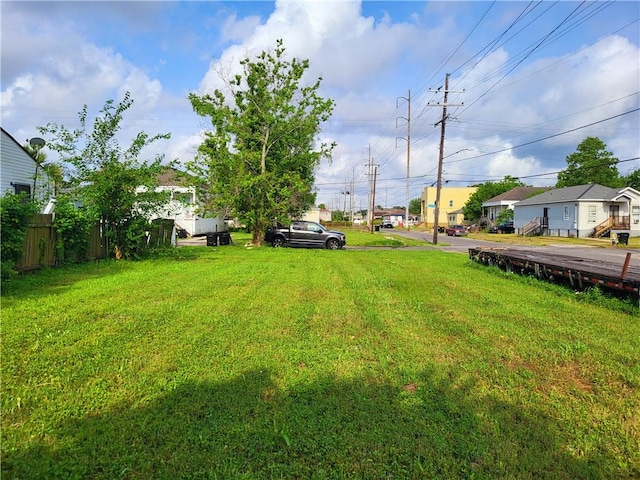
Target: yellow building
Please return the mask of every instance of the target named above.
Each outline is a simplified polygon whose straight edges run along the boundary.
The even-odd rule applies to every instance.
[[[441,187],[439,217],[438,222],[440,226],[445,226],[449,224],[449,214],[460,210],[465,204],[470,197],[477,189],[477,187]],[[429,226],[433,226],[435,211],[435,204],[437,189],[436,187],[425,187],[421,196],[421,221]]]

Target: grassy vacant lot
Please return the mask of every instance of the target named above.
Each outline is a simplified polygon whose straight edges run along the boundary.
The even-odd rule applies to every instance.
[[[106,262],[38,273],[2,285],[2,478],[191,479],[349,478],[378,479],[446,478],[589,479],[630,478],[640,476],[640,316],[633,305],[592,294],[580,294],[470,263],[465,255],[418,250],[346,251],[246,248],[236,246],[183,248],[167,257],[133,263]]]

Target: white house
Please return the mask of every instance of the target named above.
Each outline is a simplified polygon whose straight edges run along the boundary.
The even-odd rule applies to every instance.
[[[312,207],[302,215],[302,220],[315,222],[318,223],[321,221],[320,216],[321,209],[317,207]]]
[[[170,199],[164,208],[154,216],[157,218],[174,219],[176,228],[184,230],[190,236],[197,236],[209,233],[222,232],[228,230],[223,216],[219,215],[214,217],[204,217],[199,215],[200,204],[197,197],[197,191],[195,186],[191,185],[186,176],[182,176],[173,170],[169,170],[159,178],[159,185],[156,189],[157,191],[170,192]]]
[[[331,215],[331,211],[325,208],[320,208],[319,211],[319,221],[322,222],[330,222],[332,218]]]
[[[630,187],[620,188],[611,188],[596,184],[584,185],[553,189],[514,204],[514,226],[519,234],[537,233],[551,236],[598,237],[613,233],[627,232],[631,236],[640,236],[640,192]]]
[[[535,194],[548,190],[548,188],[541,187],[519,186],[501,194],[489,199],[482,203],[483,216],[487,218],[491,224],[494,224],[501,212],[507,209],[513,210],[515,204]]]
[[[48,200],[52,191],[50,179],[43,170],[41,165],[27,152],[21,144],[17,141],[3,128],[1,128],[0,147],[0,195],[4,195],[8,192],[18,194],[23,192],[37,200],[43,201]]]

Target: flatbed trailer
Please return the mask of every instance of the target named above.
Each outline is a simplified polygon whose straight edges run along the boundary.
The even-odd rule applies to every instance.
[[[628,252],[623,263],[617,264],[607,261],[551,253],[540,250],[512,248],[478,247],[469,249],[469,258],[485,265],[497,266],[506,271],[526,275],[531,275],[537,278],[557,282],[567,282],[573,289],[582,290],[596,285],[615,294],[630,296],[636,300],[640,299],[640,261],[637,254]]]

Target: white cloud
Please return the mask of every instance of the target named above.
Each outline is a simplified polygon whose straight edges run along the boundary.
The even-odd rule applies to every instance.
[[[310,60],[309,80],[322,76],[321,95],[335,99],[337,108],[321,134],[338,142],[331,165],[325,162],[316,170],[320,202],[342,189],[345,181],[355,178],[364,193],[368,187],[365,166],[371,145],[371,156],[380,165],[380,187],[386,189],[390,204],[403,204],[406,171],[406,123],[398,117],[407,117],[406,102],[396,100],[412,89],[411,188],[434,182],[438,156],[440,107],[427,107],[427,102],[442,98],[428,90],[443,85],[445,71],[452,71],[451,88],[466,90],[449,98],[466,106],[448,109],[451,117],[447,124],[445,155],[464,149],[465,151],[450,157],[444,168],[451,181],[462,178],[483,180],[557,171],[565,166],[564,158],[589,134],[599,136],[620,160],[640,155],[639,117],[636,113],[521,148],[519,145],[638,108],[640,90],[640,51],[632,33],[627,37],[615,34],[585,48],[596,39],[584,25],[583,40],[569,42],[568,37],[553,46],[553,52],[539,51],[494,85],[512,67],[516,54],[531,38],[524,38],[518,47],[507,41],[466,74],[455,69],[510,23],[522,9],[519,4],[495,4],[482,41],[472,37],[445,66],[442,65],[473,24],[461,22],[478,5],[472,2],[401,2],[404,10],[409,12],[400,20],[393,3],[387,12],[363,13],[363,5],[355,1],[307,2],[277,0],[271,13],[261,7],[263,21],[248,4],[137,2],[135,16],[121,11],[121,5],[82,3],[82,14],[75,13],[77,5],[57,2],[4,2],[2,7],[2,123],[17,139],[36,135],[35,127],[52,121],[74,127],[78,112],[86,102],[95,113],[108,98],[119,99],[125,91],[131,91],[135,105],[127,116],[123,135],[129,137],[142,130],[150,133],[172,132],[172,139],[152,146],[152,153],[165,153],[167,158],[192,159],[208,120],[195,116],[186,97],[188,91],[225,88],[220,76],[228,78],[239,69],[239,61],[252,54],[274,48],[276,39],[283,38],[288,55]],[[179,28],[163,36],[151,37],[156,21],[169,23],[169,12],[185,7],[204,13],[206,30]],[[168,48],[176,42],[185,56],[201,57],[203,50],[214,59],[208,72],[177,71]],[[126,34],[128,51],[114,37],[111,43],[92,36],[92,20],[108,27],[111,24]],[[130,46],[139,41],[153,56],[148,58]],[[142,31],[133,30],[134,17],[143,18]],[[365,12],[382,10],[377,3],[366,4]],[[628,11],[623,1],[610,8]],[[215,48],[236,41],[221,52]],[[526,183],[544,184],[535,177]],[[145,57],[146,66],[132,52]]]

